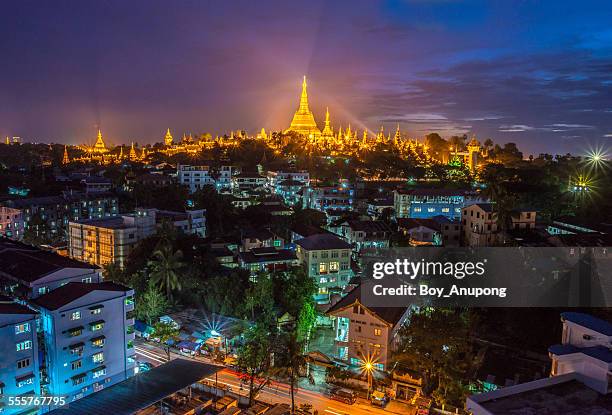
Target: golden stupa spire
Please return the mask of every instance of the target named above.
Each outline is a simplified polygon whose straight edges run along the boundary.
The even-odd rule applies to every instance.
[[[312,113],[309,108],[307,90],[306,76],[303,77],[302,90],[299,107],[295,113],[290,126],[285,132],[295,132],[306,136],[310,138],[316,138],[320,136],[321,132],[317,126],[316,122]]]
[[[169,127],[164,138],[164,142],[166,146],[171,146],[173,141],[173,137],[171,133]]]
[[[93,149],[94,154],[95,153],[105,153],[108,151],[103,140],[101,131],[99,128],[97,134],[97,139]]]
[[[325,137],[330,138],[328,137],[333,137],[333,131],[331,127],[329,110],[327,107],[326,109],[325,124],[324,128],[322,132],[322,136]]]
[[[63,157],[62,164],[69,164],[70,161],[69,158],[67,150],[67,145],[65,145],[64,148],[64,152]]]
[[[131,145],[131,147],[129,155],[130,160],[135,160],[137,159],[137,155],[134,146],[134,142],[132,142]]]
[[[396,132],[395,131],[394,141],[397,143],[399,143],[401,139],[401,137],[400,126],[398,122]]]

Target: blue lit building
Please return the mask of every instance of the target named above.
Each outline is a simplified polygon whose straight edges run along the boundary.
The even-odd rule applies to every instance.
[[[0,301],[0,395],[15,396],[30,394],[40,394],[40,376],[36,327],[37,313],[27,307],[13,302],[1,296]],[[16,414],[22,412],[24,408],[11,408],[7,406],[0,408],[1,414]]]
[[[33,303],[39,309],[44,337],[45,358],[48,378],[47,394],[66,396],[68,402],[76,400],[122,381],[134,374],[136,365],[134,346],[134,290],[111,282],[102,283],[69,283],[37,298]]]
[[[394,206],[396,218],[431,218],[435,216],[442,215],[452,220],[461,219],[461,210],[465,203],[465,196],[463,191],[450,189],[415,189],[411,190],[394,190]]]
[[[328,210],[353,210],[355,193],[351,185],[345,181],[341,181],[338,185],[332,186],[315,186],[305,187],[302,191],[302,207],[318,210],[325,212]]]

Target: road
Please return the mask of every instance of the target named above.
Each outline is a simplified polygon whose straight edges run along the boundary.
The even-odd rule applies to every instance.
[[[303,403],[309,403],[317,410],[320,415],[361,415],[374,414],[387,415],[395,413],[371,405],[365,401],[359,401],[351,406],[329,398],[325,394],[301,388],[295,392],[296,407]],[[258,395],[258,400],[268,403],[291,403],[291,398],[289,385],[273,380],[269,385],[265,386]],[[163,349],[154,344],[137,340],[135,348],[138,360],[148,362],[155,366],[162,364],[167,360],[167,355]],[[240,380],[237,373],[226,368],[218,372],[216,381],[220,384],[231,387],[232,392],[248,396],[248,385],[244,386],[242,390]],[[192,359],[208,363],[213,363],[208,359],[199,356]],[[177,353],[171,352],[171,358],[186,357]],[[207,379],[214,382],[215,377]]]

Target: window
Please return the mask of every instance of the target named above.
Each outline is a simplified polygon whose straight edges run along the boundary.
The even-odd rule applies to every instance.
[[[323,284],[328,282],[328,279],[325,277],[321,277],[319,281],[320,284]]]
[[[24,359],[17,361],[17,369],[22,369],[27,367],[30,366],[31,362],[31,359],[29,358],[25,358],[27,359]]]
[[[330,262],[329,267],[329,271],[332,272],[338,272],[339,270],[339,262],[335,261],[337,262]]]
[[[17,383],[17,387],[20,388],[26,385],[32,385],[34,382],[34,378],[35,378],[33,374],[29,374],[29,375],[21,377],[16,379]]]
[[[71,363],[71,369],[74,370],[78,369],[82,367],[82,360],[77,360],[72,362]]]
[[[414,210],[414,212],[421,212],[421,207],[415,207]]]
[[[381,336],[382,332],[382,330],[377,328],[375,328],[374,331],[374,335],[377,336]]]
[[[94,369],[93,372],[93,378],[97,378],[106,374],[106,369],[104,368],[100,368],[98,369]]]
[[[80,311],[74,311],[70,316],[70,320],[77,320],[81,318],[81,314]]]
[[[16,351],[20,351],[27,350],[32,348],[32,341],[28,340],[27,341],[23,341],[16,344]]]
[[[105,343],[105,339],[103,336],[91,340],[93,346],[96,347],[103,347]]]
[[[86,283],[92,283],[92,278],[90,277],[85,277],[87,278],[83,278],[82,277],[81,282]]]
[[[76,376],[72,378],[71,377],[73,386],[74,385],[78,385],[84,383],[86,377],[87,376],[83,374],[83,375]]]
[[[103,352],[99,352],[92,355],[92,361],[95,363],[102,363],[104,360],[104,356]]]
[[[96,307],[91,309],[91,314],[93,315],[97,315],[101,314],[103,307],[101,306]]]
[[[450,211],[450,209],[448,208],[443,208],[440,210],[444,213],[449,213]]]
[[[104,321],[100,320],[100,321],[91,322],[90,325],[90,327],[92,331],[96,331],[100,330],[104,328]]]
[[[325,263],[320,263],[319,266],[319,274],[326,274],[327,272],[327,264]]]
[[[38,289],[38,293],[39,295],[43,295],[48,292],[48,287],[39,287]]]
[[[353,314],[358,314],[359,312],[359,306],[358,304],[354,304],[353,307],[353,311],[352,309]]]
[[[15,333],[16,335],[28,332],[30,332],[30,323],[23,323],[15,326]]]

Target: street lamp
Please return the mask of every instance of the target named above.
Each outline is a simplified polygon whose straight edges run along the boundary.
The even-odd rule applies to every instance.
[[[372,373],[374,369],[374,365],[369,357],[364,359],[364,363],[362,366],[363,370],[367,373],[368,383],[368,389],[367,396],[368,402],[370,399],[370,393],[372,386]]]

